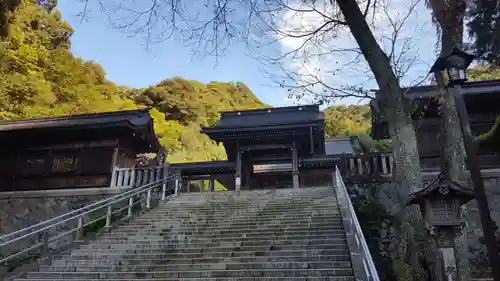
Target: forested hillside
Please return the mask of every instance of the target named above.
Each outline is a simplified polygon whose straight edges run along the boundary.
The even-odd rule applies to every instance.
[[[224,151],[210,142],[208,138],[199,134],[200,126],[213,124],[221,110],[260,108],[265,106],[243,83],[225,83],[213,82],[205,84],[176,77],[162,81],[156,85],[145,89],[131,89],[117,85],[106,79],[106,74],[100,65],[73,56],[70,51],[70,37],[73,31],[70,25],[62,21],[60,13],[50,7],[37,5],[34,0],[24,0],[11,18],[9,37],[0,41],[0,119],[9,119],[131,109],[146,106],[153,106],[152,114],[155,119],[155,129],[162,143],[169,148],[170,161],[187,161],[217,159],[224,157]]]
[[[212,125],[218,119],[220,110],[249,109],[267,107],[242,83],[232,83],[211,82],[206,84],[177,77],[165,80],[149,88],[133,89],[117,85],[106,79],[106,73],[100,65],[90,61],[85,61],[72,55],[70,51],[70,38],[73,31],[70,25],[62,21],[60,13],[51,5],[43,6],[36,4],[35,0],[23,0],[20,6],[12,16],[9,36],[0,42],[0,120],[10,119],[132,109],[147,106],[153,107],[152,114],[155,120],[155,128],[161,143],[169,148],[169,161],[178,162],[223,159],[225,155],[223,148],[216,145],[199,132],[201,126]],[[369,106],[334,106],[325,111],[327,135],[335,135],[367,134],[370,125]]]

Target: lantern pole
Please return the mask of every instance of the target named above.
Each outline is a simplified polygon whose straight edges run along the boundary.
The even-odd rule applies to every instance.
[[[475,57],[455,47],[450,55],[439,57],[431,68],[430,72],[438,72],[446,70],[448,74],[449,82],[448,88],[452,93],[455,100],[457,113],[460,127],[462,133],[466,157],[467,168],[470,172],[474,190],[474,195],[476,200],[485,242],[487,249],[488,258],[494,281],[500,281],[500,255],[496,241],[495,231],[493,226],[484,184],[482,178],[476,145],[471,132],[470,123],[464,99],[463,85],[467,79],[467,69]]]
[[[463,95],[463,88],[461,83],[456,83],[451,88],[454,96],[460,125],[463,137],[465,151],[467,158],[467,167],[469,170],[471,175],[471,179],[474,186],[474,193],[478,209],[487,251],[489,261],[494,281],[500,281],[500,254],[496,242],[496,238],[492,224],[492,221],[487,198],[478,160],[476,147],[471,132],[470,123]]]

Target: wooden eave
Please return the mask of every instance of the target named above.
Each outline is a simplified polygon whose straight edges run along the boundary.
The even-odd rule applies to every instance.
[[[118,128],[130,132],[130,138],[141,143],[140,147],[147,152],[153,152],[159,150],[161,146],[154,132],[154,122],[149,113],[149,109],[141,109],[137,110],[133,110],[73,115],[23,119],[0,121],[0,135],[7,139],[16,136],[32,136],[34,134],[48,135],[54,133],[64,133],[73,134],[85,131],[108,131],[113,128]]]
[[[188,175],[204,175],[226,173],[234,173],[236,169],[236,163],[230,161],[222,160],[220,161],[193,162],[171,164],[170,166],[171,170],[176,170],[180,171],[183,176]]]
[[[321,121],[302,123],[265,126],[254,127],[228,128],[206,127],[202,128],[201,133],[216,137],[218,136],[222,136],[239,135],[248,133],[264,135],[273,135],[280,132],[288,132],[308,130],[311,126],[314,129],[325,126],[322,120]]]
[[[299,159],[299,167],[301,168],[305,168],[309,169],[314,168],[332,168],[332,173],[335,166],[339,166],[340,168],[341,155],[329,155],[327,156],[316,156],[304,158]]]
[[[496,111],[494,109],[498,108],[498,102],[500,98],[497,94],[500,94],[500,80],[488,80],[484,81],[474,81],[465,83],[463,87],[463,93],[467,108],[469,114],[484,112],[486,107],[488,112]],[[405,94],[405,98],[422,101],[420,106],[432,106],[431,112],[437,110],[435,102],[428,100],[434,98],[439,97],[439,92],[435,85],[424,86],[409,88],[403,88],[402,90]],[[389,138],[389,131],[387,119],[383,116],[378,116],[378,109],[383,110],[375,99],[370,102],[370,104],[372,115],[372,128],[370,136],[375,140]],[[374,90],[376,98],[380,96],[381,94],[379,90]],[[472,120],[472,126],[481,126],[481,124],[474,124],[474,120]],[[411,116],[415,119],[422,119],[419,117]],[[480,101],[485,101],[482,103],[478,102]],[[423,119],[427,119],[426,115]]]

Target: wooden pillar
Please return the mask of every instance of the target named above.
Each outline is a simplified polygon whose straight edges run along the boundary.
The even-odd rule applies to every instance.
[[[311,154],[315,154],[314,144],[313,129],[312,127],[309,127],[310,144],[310,152]]]
[[[293,184],[293,188],[299,188],[299,179],[298,160],[298,154],[295,142],[294,141],[292,148],[292,168]]]
[[[111,179],[111,187],[116,187],[117,185],[117,173],[116,168],[118,168],[117,165],[117,161],[119,150],[118,146],[117,148],[116,146],[113,151],[111,167],[111,174],[112,172]]]
[[[242,165],[241,160],[242,153],[240,149],[239,140],[237,144],[236,151],[237,155],[236,156],[236,164],[235,183],[235,191],[239,192],[241,188],[241,169]]]
[[[209,192],[214,192],[215,184],[215,176],[213,175],[211,175],[209,181]]]
[[[204,185],[205,181],[204,179],[200,179],[199,181],[200,191],[199,189],[200,193],[202,193],[204,192]]]
[[[250,190],[251,188],[251,179],[253,167],[252,166],[252,160],[250,157],[250,153],[245,153],[247,154],[242,155],[242,185],[245,190]]]

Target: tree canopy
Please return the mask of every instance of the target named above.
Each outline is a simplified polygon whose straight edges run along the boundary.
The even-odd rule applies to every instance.
[[[59,12],[38,4],[33,0],[23,0],[16,11],[10,16],[9,36],[0,42],[0,120],[23,118],[133,109],[147,106],[152,107],[151,113],[155,121],[155,130],[161,144],[169,149],[169,161],[176,162],[211,160],[223,159],[225,155],[224,149],[214,143],[206,136],[199,133],[201,127],[213,125],[219,117],[220,111],[263,108],[268,106],[259,100],[245,84],[238,82],[211,82],[206,84],[178,77],[166,79],[151,87],[139,89],[120,86],[107,79],[104,69],[98,64],[75,57],[69,50],[71,45],[70,38],[74,31],[69,24],[63,21]],[[325,129],[328,136],[349,135],[367,135],[371,123],[369,105],[350,105],[348,106],[332,106],[325,110]]]
[[[63,21],[59,12],[38,4],[33,0],[23,0],[17,9],[10,17],[9,36],[0,41],[0,120],[19,118],[23,118],[121,110],[152,106],[151,114],[155,120],[155,130],[162,144],[169,148],[170,161],[187,161],[221,159],[225,154],[223,149],[210,142],[208,138],[199,133],[200,126],[212,125],[222,110],[261,108],[265,106],[251,91],[245,84],[237,82],[233,83],[211,82],[206,84],[177,77],[165,80],[151,87],[142,89],[132,89],[117,85],[107,79],[104,69],[98,64],[75,57],[70,51],[70,36],[74,32],[70,25]]]

